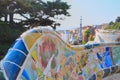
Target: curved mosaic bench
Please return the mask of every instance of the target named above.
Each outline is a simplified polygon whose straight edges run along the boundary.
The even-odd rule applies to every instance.
[[[120,64],[120,43],[105,43],[97,44],[99,43],[88,45],[81,45],[74,46],[66,43],[60,38],[58,34],[53,31],[50,30],[45,28],[35,28],[25,32],[17,39],[16,39],[15,43],[11,46],[6,55],[1,61],[0,66],[0,80],[99,80],[106,78],[104,77],[108,77],[112,74],[115,74],[120,72],[119,68]]]

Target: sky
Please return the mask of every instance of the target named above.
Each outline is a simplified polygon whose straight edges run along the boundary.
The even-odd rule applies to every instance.
[[[82,15],[82,24],[83,26],[90,25],[99,25],[105,23],[109,23],[111,21],[115,21],[115,20],[119,15],[120,17],[120,0],[63,0],[61,1],[67,2],[70,6],[71,4],[71,9],[67,11],[69,12],[71,16],[70,17],[66,17],[66,19],[62,21],[60,21],[61,23],[61,27],[79,27],[80,23],[80,18]],[[55,0],[50,0],[53,1]]]

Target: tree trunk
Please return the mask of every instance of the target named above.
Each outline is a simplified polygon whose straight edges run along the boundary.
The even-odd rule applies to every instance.
[[[6,13],[5,15],[5,22],[7,22],[7,19],[8,15]]]
[[[10,23],[13,23],[13,14],[11,14],[9,15]]]
[[[14,27],[13,15],[11,12],[9,15],[9,22],[11,27]]]

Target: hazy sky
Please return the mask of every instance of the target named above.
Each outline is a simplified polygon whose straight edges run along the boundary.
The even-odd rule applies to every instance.
[[[83,25],[98,25],[104,23],[109,23],[110,21],[114,21],[119,15],[120,17],[120,0],[61,0],[67,2],[68,2],[69,5],[71,5],[71,9],[69,11],[71,15],[71,16],[67,18],[63,21],[61,22],[61,26],[65,27],[70,26],[79,26],[80,22],[80,16],[84,17],[83,18]],[[55,0],[50,0],[53,1]]]

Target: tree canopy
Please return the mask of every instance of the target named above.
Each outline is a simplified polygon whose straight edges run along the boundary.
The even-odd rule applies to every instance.
[[[40,26],[46,26],[48,25],[54,28],[57,26],[55,25],[60,25],[60,23],[55,21],[57,20],[55,19],[64,19],[65,16],[70,16],[70,13],[69,15],[68,9],[70,9],[70,5],[69,5],[65,2],[60,1],[62,0],[49,1],[45,1],[47,2],[40,0],[0,0],[0,21],[3,17],[4,19],[4,21],[10,23],[13,27],[14,22],[15,23],[15,18],[14,20],[15,14],[18,14],[26,19],[23,20],[17,19],[16,20],[19,20],[19,24],[25,25],[29,25],[31,27],[38,26],[42,25]],[[27,17],[28,15],[30,17]],[[9,16],[9,21],[8,19]],[[26,14],[27,16],[25,16]]]

